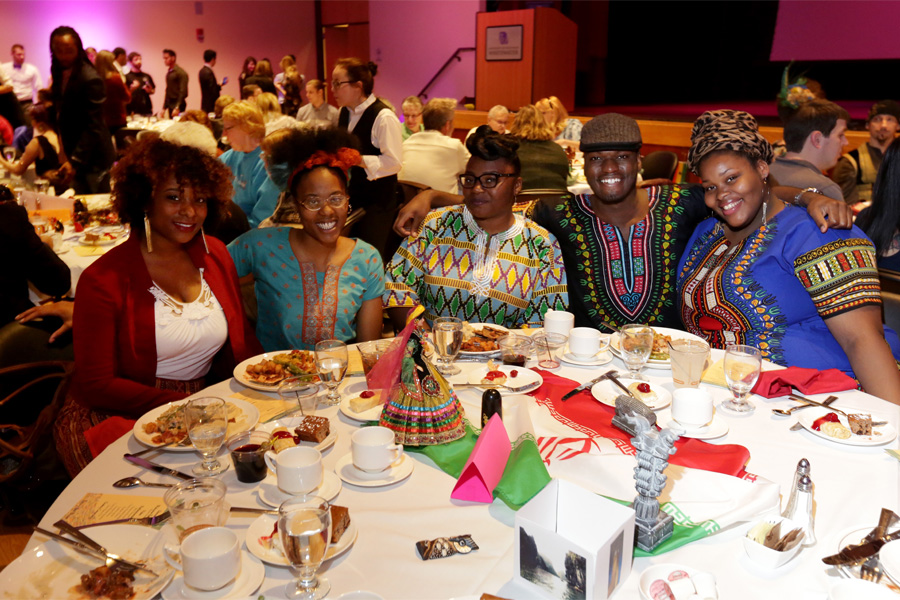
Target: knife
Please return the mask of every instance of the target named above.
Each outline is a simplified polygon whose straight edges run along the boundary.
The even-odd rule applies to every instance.
[[[163,474],[187,480],[194,479],[194,477],[176,470],[152,462],[140,457],[134,456],[130,454],[125,454],[124,458],[128,461],[147,469]]]
[[[99,553],[104,555],[107,559],[112,560],[131,569],[144,571],[149,573],[155,577],[159,577],[156,573],[142,565],[127,561],[119,556],[111,553],[103,546],[64,520],[65,519],[61,519],[53,525],[61,531],[69,534],[76,538],[77,541],[84,544]]]
[[[617,370],[611,370],[595,379],[581,385],[564,395],[561,399],[563,402],[580,392],[590,388],[597,383],[607,378],[610,374],[617,375]]]
[[[830,565],[842,565],[858,563],[874,555],[888,542],[896,539],[900,539],[900,531],[899,531],[875,540],[864,543],[860,545],[853,545],[845,547],[837,554],[821,558],[824,563]]]
[[[113,555],[101,552],[80,542],[75,541],[63,536],[41,528],[36,526],[33,530],[53,539],[69,545],[81,552],[101,559],[105,561],[110,560],[124,565],[132,569],[145,571],[156,577],[160,576],[153,571],[139,565],[125,561]]]
[[[616,373],[608,373],[606,377],[627,394],[627,395],[636,400],[639,400],[634,393],[621,383],[618,378]]]

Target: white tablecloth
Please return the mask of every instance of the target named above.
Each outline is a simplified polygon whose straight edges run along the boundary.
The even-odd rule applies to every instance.
[[[614,598],[638,599],[638,576],[648,565],[676,563],[716,573],[721,599],[822,599],[839,576],[819,560],[836,551],[840,539],[851,530],[875,526],[881,507],[898,510],[898,463],[883,450],[897,447],[896,440],[882,447],[851,447],[819,438],[806,431],[788,431],[795,419],[773,416],[770,408],[791,406],[794,402],[753,397],[758,410],[749,417],[726,417],[730,433],[710,443],[745,445],[752,455],[746,470],[780,484],[784,495],[789,488],[798,459],[809,458],[815,485],[817,546],[803,550],[798,558],[776,571],[762,570],[745,555],[740,541],[749,524],[741,524],[657,557],[635,559],[632,573]],[[388,600],[474,598],[485,591],[516,599],[530,597],[511,584],[514,558],[513,529],[515,513],[498,500],[489,505],[452,501],[449,494],[456,480],[434,467],[429,459],[409,452],[416,465],[410,479],[382,488],[358,488],[346,483],[334,503],[348,507],[359,528],[359,538],[349,552],[323,566],[333,586],[329,599],[351,590],[372,590]],[[49,528],[88,492],[117,492],[141,495],[163,495],[155,489],[114,490],[110,484],[122,477],[136,475],[146,480],[171,483],[175,480],[143,470],[123,460],[123,452],[143,449],[130,433],[111,445],[72,482],[47,512],[40,525]],[[481,549],[471,554],[423,562],[416,556],[415,541],[471,533]],[[334,447],[324,453],[324,466],[330,470],[350,449],[350,434],[360,425],[339,413],[337,407],[320,408],[318,413],[332,418],[339,436]],[[837,406],[862,408],[888,414],[895,425],[900,421],[897,407],[855,391],[841,394]],[[232,468],[221,477],[228,486],[231,505],[264,507],[253,485],[238,483]],[[266,565],[266,580],[254,597],[280,598],[291,575],[287,569]],[[618,359],[611,365],[589,368],[563,366],[557,373],[582,382],[592,379],[613,366],[625,370]],[[184,471],[199,460],[197,454],[167,452],[149,458]],[[481,391],[462,390],[458,393],[470,420],[479,421]],[[504,410],[541,410],[529,396],[505,396]],[[243,388],[232,379],[210,387],[202,393],[226,397]],[[549,418],[540,419],[540,435],[573,433],[567,427]],[[672,390],[671,371],[645,369],[650,379]],[[242,535],[253,519],[233,513],[229,524]],[[730,394],[726,389],[709,387],[717,402]],[[359,377],[344,383],[363,390]],[[29,541],[29,548],[43,541],[39,535]]]

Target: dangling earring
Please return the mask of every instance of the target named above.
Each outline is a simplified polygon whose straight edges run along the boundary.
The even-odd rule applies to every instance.
[[[144,220],[145,238],[148,253],[152,253],[153,249],[152,247],[151,232],[151,226],[149,221],[148,214],[145,212]]]
[[[762,224],[765,225],[767,224],[767,209],[771,193],[771,189],[767,187],[767,192],[766,197],[763,204],[762,213]]]
[[[206,253],[209,254],[209,250],[205,236],[205,233],[203,229],[203,226],[201,224],[201,236]]]

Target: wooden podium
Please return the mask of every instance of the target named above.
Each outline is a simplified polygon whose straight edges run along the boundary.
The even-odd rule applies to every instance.
[[[552,95],[558,97],[568,111],[574,110],[575,90],[577,25],[558,11],[550,8],[542,8],[497,12],[481,12],[477,14],[475,109],[486,111],[500,103],[514,112],[521,106]]]

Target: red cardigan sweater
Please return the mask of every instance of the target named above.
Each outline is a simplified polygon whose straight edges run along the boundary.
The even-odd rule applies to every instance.
[[[75,373],[71,392],[76,400],[87,407],[134,418],[159,405],[184,398],[185,394],[157,389],[155,385],[157,362],[155,327],[154,296],[148,291],[153,283],[141,255],[139,235],[132,235],[128,240],[99,259],[84,272],[79,281],[74,316]],[[203,275],[224,311],[228,327],[227,341],[215,357],[207,379],[208,385],[226,379],[237,363],[263,351],[245,315],[235,267],[224,245],[217,239],[208,236],[209,255],[198,235],[187,247],[195,266],[204,269]]]

